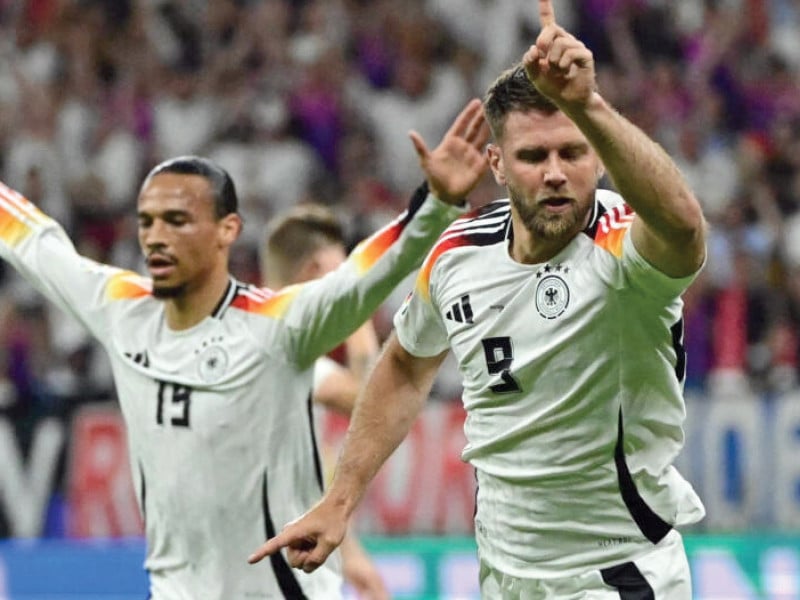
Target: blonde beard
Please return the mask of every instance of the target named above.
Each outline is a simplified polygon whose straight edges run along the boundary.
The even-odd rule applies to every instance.
[[[585,211],[579,214],[576,203],[571,204],[571,210],[565,213],[543,217],[544,211],[530,208],[513,189],[508,188],[510,200],[525,227],[535,238],[549,240],[559,239],[570,234],[575,235],[581,230],[592,207],[592,203],[588,203]],[[591,197],[595,197],[593,191]]]

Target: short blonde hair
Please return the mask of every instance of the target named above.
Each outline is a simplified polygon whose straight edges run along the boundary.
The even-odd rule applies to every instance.
[[[342,225],[329,208],[318,203],[304,203],[274,217],[267,223],[261,250],[261,260],[262,272],[271,287],[280,288],[291,282],[304,263],[320,249],[333,245],[345,246],[345,237]]]

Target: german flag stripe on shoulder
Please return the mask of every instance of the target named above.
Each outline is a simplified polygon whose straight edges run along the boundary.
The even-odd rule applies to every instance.
[[[606,250],[618,258],[622,256],[623,241],[633,222],[635,214],[627,204],[610,208],[601,216],[598,218],[594,235],[594,243],[598,246]]]
[[[438,258],[450,249],[467,246],[486,246],[501,242],[505,239],[510,218],[510,207],[507,201],[497,201],[475,210],[456,220],[441,236],[423,264],[416,282],[416,289],[424,298],[429,299],[429,288],[431,272]]]
[[[405,228],[422,205],[429,193],[427,182],[416,189],[409,202],[409,208],[402,213],[385,227],[360,242],[353,250],[348,258],[355,265],[357,273],[361,275],[370,269],[379,259],[398,239]]]
[[[258,288],[252,285],[242,286],[237,290],[237,294],[230,305],[238,309],[252,313],[279,319],[283,317],[303,284],[296,284],[274,291],[267,288]]]
[[[11,247],[16,246],[29,235],[35,229],[47,223],[50,219],[32,203],[16,191],[0,183],[0,238]]]

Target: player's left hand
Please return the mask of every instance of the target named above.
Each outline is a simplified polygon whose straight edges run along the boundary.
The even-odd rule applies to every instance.
[[[539,0],[539,8],[541,31],[534,45],[530,47],[523,57],[523,62],[527,75],[539,91],[563,109],[575,106],[586,106],[596,88],[595,64],[592,52],[579,40],[556,23],[552,0]]]
[[[425,174],[431,192],[444,202],[451,204],[457,204],[463,202],[469,192],[477,185],[488,168],[488,158],[485,151],[485,146],[489,138],[489,130],[485,120],[481,101],[477,98],[470,101],[456,118],[438,145],[433,150],[429,150],[422,137],[414,130],[409,134],[419,158],[420,165]]]

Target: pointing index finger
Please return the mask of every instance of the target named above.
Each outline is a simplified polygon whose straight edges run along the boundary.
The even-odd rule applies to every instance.
[[[274,554],[291,543],[291,539],[285,539],[285,534],[278,534],[278,535],[268,540],[260,547],[248,557],[248,562],[253,564],[261,560],[267,556]]]
[[[539,6],[540,26],[544,28],[551,25],[555,25],[555,15],[552,0],[539,0]]]

